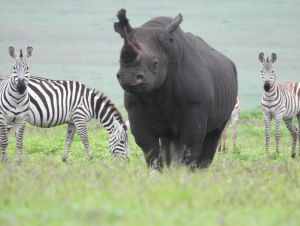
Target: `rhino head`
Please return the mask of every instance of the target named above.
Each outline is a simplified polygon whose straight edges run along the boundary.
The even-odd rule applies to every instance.
[[[168,68],[171,66],[170,57],[172,53],[171,49],[178,47],[174,34],[182,21],[182,17],[180,14],[174,19],[166,18],[162,18],[162,21],[153,19],[139,28],[132,28],[126,16],[126,9],[121,9],[117,15],[119,22],[114,23],[114,29],[124,40],[124,44],[121,50],[120,57],[120,68],[117,74],[117,79],[124,90],[131,92],[150,92],[160,87],[164,82],[167,76]]]

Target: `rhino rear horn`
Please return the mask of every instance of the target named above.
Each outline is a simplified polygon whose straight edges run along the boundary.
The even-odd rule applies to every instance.
[[[125,44],[121,52],[121,58],[123,62],[128,63],[134,62],[136,58],[137,58],[139,54],[136,48],[132,43],[128,43],[126,46]]]
[[[183,18],[181,14],[179,14],[179,15],[175,17],[173,21],[168,25],[164,28],[168,31],[167,32],[171,34],[172,33],[178,28],[180,24],[183,20]]]

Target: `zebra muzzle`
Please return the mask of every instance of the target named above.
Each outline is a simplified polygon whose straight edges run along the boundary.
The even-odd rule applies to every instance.
[[[271,87],[271,84],[269,82],[265,82],[267,83],[264,83],[264,89],[266,92],[270,91]]]
[[[26,88],[25,80],[18,80],[17,86],[17,90],[19,94],[24,94],[24,91],[25,93],[27,86]]]

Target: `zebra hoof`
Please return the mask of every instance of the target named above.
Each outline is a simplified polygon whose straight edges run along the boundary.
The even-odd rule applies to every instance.
[[[66,157],[62,157],[62,160],[65,164],[67,162],[67,158]]]
[[[296,155],[295,153],[292,153],[291,157],[294,159],[295,159]]]
[[[8,158],[6,157],[2,157],[2,162],[6,163],[8,160]]]
[[[93,156],[89,156],[88,159],[89,161],[93,160],[94,157]]]

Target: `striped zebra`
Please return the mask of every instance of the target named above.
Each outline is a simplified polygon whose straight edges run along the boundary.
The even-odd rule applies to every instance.
[[[104,128],[109,132],[109,148],[112,155],[123,159],[128,157],[128,144],[127,129],[120,113],[110,100],[103,93],[87,87],[83,84],[77,81],[57,80],[53,80],[32,76],[29,84],[30,106],[29,116],[27,120],[29,123],[35,126],[46,128],[52,127],[68,123],[64,152],[62,158],[63,161],[67,161],[69,151],[76,130],[78,131],[86,153],[89,159],[92,159],[92,154],[89,145],[87,130],[87,122],[93,118],[99,121]]]
[[[227,127],[231,122],[232,126],[232,134],[233,148],[234,152],[236,150],[237,136],[237,129],[238,123],[240,116],[240,100],[238,96],[237,95],[236,103],[232,112],[230,118],[227,123],[225,128],[224,129],[219,142],[219,149],[217,150],[225,152],[226,150],[227,132]]]
[[[9,47],[9,53],[11,57],[15,59],[15,63],[12,65],[11,74],[9,77],[1,79],[0,84],[0,100],[1,98],[0,107],[0,141],[2,156],[2,161],[6,161],[7,159],[6,149],[8,144],[8,139],[7,137],[9,129],[14,125],[16,126],[16,137],[17,159],[18,163],[22,161],[23,138],[25,127],[26,121],[29,111],[29,97],[27,87],[30,77],[30,73],[28,64],[27,59],[32,55],[33,47],[28,47],[25,56],[24,56],[21,48],[19,55],[13,47]]]
[[[271,121],[273,117],[275,120],[275,131],[276,151],[279,152],[280,132],[280,122],[283,120],[285,123],[292,136],[292,151],[291,155],[294,159],[296,155],[296,150],[297,135],[300,141],[300,135],[297,129],[293,123],[293,120],[297,115],[299,127],[300,127],[300,84],[297,82],[292,82],[283,84],[277,83],[275,71],[273,65],[277,58],[276,54],[272,52],[271,56],[264,57],[264,53],[259,53],[259,59],[262,64],[261,75],[263,83],[264,91],[261,103],[263,111],[265,125],[266,143],[265,147],[267,152],[269,149]]]

